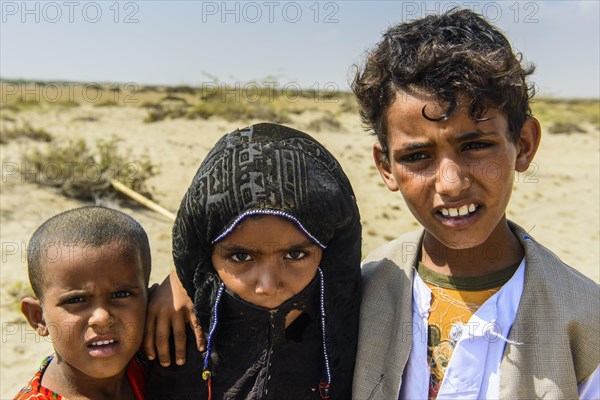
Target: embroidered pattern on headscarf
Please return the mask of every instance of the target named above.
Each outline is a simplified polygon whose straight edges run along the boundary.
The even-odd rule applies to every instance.
[[[360,264],[361,248],[360,217],[351,185],[339,164],[329,152],[309,135],[284,126],[273,124],[258,124],[228,134],[221,138],[202,163],[182,201],[173,230],[173,254],[178,276],[195,304],[198,319],[205,331],[209,330],[214,307],[221,281],[212,265],[212,243],[225,237],[242,219],[254,214],[279,214],[291,220],[312,240],[324,250],[320,266],[327,291],[323,294],[322,309],[327,312],[324,341],[328,356],[327,363],[330,367],[331,398],[349,397],[356,348],[360,291]]]

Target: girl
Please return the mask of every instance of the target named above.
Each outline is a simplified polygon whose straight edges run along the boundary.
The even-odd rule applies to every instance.
[[[336,160],[323,146],[304,133],[276,124],[257,124],[224,136],[207,155],[182,201],[173,230],[173,252],[177,275],[194,304],[196,316],[207,336],[206,351],[200,353],[188,339],[186,365],[163,368],[156,361],[150,370],[148,397],[152,399],[288,399],[349,398],[356,350],[358,315],[360,296],[360,259],[361,251],[360,216],[350,183]]]

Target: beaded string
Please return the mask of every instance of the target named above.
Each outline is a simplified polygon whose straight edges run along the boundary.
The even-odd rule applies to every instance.
[[[317,269],[319,273],[320,281],[320,308],[322,331],[322,340],[325,364],[326,380],[321,380],[319,387],[320,396],[324,399],[329,399],[329,391],[331,383],[331,375],[329,363],[329,360],[326,342],[325,308],[324,299],[324,276],[322,271],[319,266]]]
[[[331,375],[326,340],[325,310],[324,297],[324,276],[320,266],[316,269],[319,273],[320,283],[320,308],[322,331],[322,340],[324,356],[326,376],[326,380],[321,380],[319,388],[321,398],[325,399],[329,399],[329,391],[331,383]],[[219,288],[217,294],[213,311],[214,317],[213,323],[210,330],[207,342],[207,348],[203,368],[202,378],[207,381],[208,396],[208,400],[212,400],[212,374],[208,367],[212,345],[212,341],[218,322],[218,307],[225,285],[222,283]]]
[[[233,229],[240,223],[240,221],[246,217],[254,215],[272,215],[282,217],[287,219],[291,221],[308,237],[321,248],[324,249],[328,246],[323,244],[307,230],[297,218],[290,214],[283,211],[278,210],[264,209],[257,209],[255,210],[250,210],[246,211],[238,216],[228,227],[211,242],[211,244],[214,244],[230,234]]]
[[[222,282],[219,288],[217,294],[213,311],[214,318],[208,337],[204,362],[203,369],[202,377],[207,383],[208,396],[208,400],[212,400],[212,372],[208,368],[208,364],[210,359],[211,351],[212,339],[218,323],[218,306],[225,286]]]

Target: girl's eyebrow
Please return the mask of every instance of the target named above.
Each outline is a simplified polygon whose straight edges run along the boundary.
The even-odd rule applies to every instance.
[[[300,249],[305,249],[309,247],[316,246],[318,246],[316,244],[311,241],[307,239],[307,240],[304,241],[299,243],[292,244],[282,249],[285,251]]]
[[[222,250],[229,252],[248,252],[252,250],[252,248],[247,248],[239,245],[235,245],[219,244],[218,247]]]
[[[311,241],[307,239],[301,242],[289,244],[279,248],[279,242],[269,242],[263,243],[273,249],[285,251],[300,249],[304,249],[313,246],[317,245]],[[251,247],[245,247],[240,245],[234,244],[220,244],[219,246],[221,250],[228,252],[249,252],[257,250],[255,246]]]

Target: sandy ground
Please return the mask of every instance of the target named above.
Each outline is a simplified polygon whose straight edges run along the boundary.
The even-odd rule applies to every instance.
[[[508,215],[527,229],[539,241],[549,247],[565,261],[597,282],[600,278],[599,263],[599,169],[599,132],[590,127],[588,133],[567,135],[544,135],[541,147],[531,169],[517,177]],[[55,214],[85,204],[79,201],[65,198],[54,190],[23,182],[19,175],[13,173],[13,167],[21,163],[22,153],[39,144],[26,139],[20,139],[0,146],[2,166],[0,201],[1,220],[0,319],[2,327],[0,393],[0,399],[11,398],[30,378],[45,355],[51,353],[51,343],[37,336],[25,322],[18,309],[20,298],[27,293],[28,284],[25,260],[25,246],[32,232],[45,220]],[[219,119],[204,121],[168,120],[150,124],[142,123],[147,111],[139,108],[84,106],[68,109],[31,110],[19,113],[17,118],[50,131],[57,139],[81,137],[91,143],[114,134],[123,139],[122,145],[138,155],[146,151],[153,161],[160,164],[160,174],[151,180],[155,200],[169,210],[175,211],[200,162],[219,136],[239,126]],[[371,147],[374,139],[363,131],[357,117],[344,113],[341,131],[313,133],[337,157],[352,181],[359,203],[363,221],[364,255],[379,245],[418,225],[407,209],[400,195],[386,191],[371,160]],[[123,208],[139,220],[149,233],[152,248],[153,264],[152,282],[160,282],[171,268],[171,222],[158,214],[142,208]],[[303,130],[311,119],[309,112],[295,117],[290,125]],[[86,122],[77,118],[94,116],[98,121]]]

